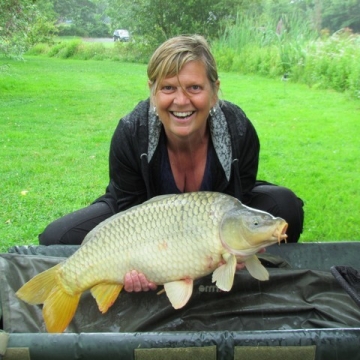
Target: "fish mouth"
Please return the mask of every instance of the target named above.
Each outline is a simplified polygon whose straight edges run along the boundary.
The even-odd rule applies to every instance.
[[[280,244],[282,240],[283,241],[286,243],[287,243],[287,237],[288,237],[286,233],[288,227],[288,223],[284,222],[286,223],[284,223],[276,229],[272,236],[277,239],[278,244]]]

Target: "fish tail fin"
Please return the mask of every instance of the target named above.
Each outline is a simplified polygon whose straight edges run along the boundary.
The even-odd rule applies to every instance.
[[[37,275],[27,282],[16,292],[16,296],[22,300],[32,305],[45,303],[44,302],[51,292],[56,283],[55,279],[57,271],[62,264],[59,264]]]
[[[62,265],[61,263],[37,275],[22,286],[16,293],[17,297],[26,302],[33,305],[38,304],[44,304],[43,309],[43,315],[46,327],[49,332],[63,332],[73,318],[79,302],[81,294],[69,295],[56,280],[56,275],[58,270]]]
[[[71,321],[74,316],[80,300],[81,293],[72,295],[67,293],[63,289],[60,285],[55,285],[52,290],[50,294],[47,298],[44,303],[43,310],[43,315],[46,326],[47,331],[53,333],[60,333],[64,331]]]

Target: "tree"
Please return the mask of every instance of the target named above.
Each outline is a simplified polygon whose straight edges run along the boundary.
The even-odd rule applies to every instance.
[[[105,24],[105,10],[107,7],[107,1],[101,0],[53,0],[54,5],[54,9],[57,15],[58,21],[60,24],[65,21],[71,21],[71,27],[66,29],[67,30],[67,34],[85,36],[99,35],[101,36],[108,35],[108,28]]]
[[[330,32],[334,32],[344,28],[350,28],[355,32],[360,32],[360,0],[290,0],[292,1],[284,0],[270,0],[269,3],[272,8],[278,11],[285,8],[293,7],[298,11],[302,12],[311,22],[313,26],[318,32],[325,28],[330,30]]]
[[[113,28],[126,28],[132,31],[158,43],[172,36],[180,34],[198,33],[210,38],[216,37],[223,26],[229,21],[234,21],[236,17],[237,11],[261,2],[262,1],[238,0],[191,0],[175,1],[171,2],[167,0],[109,0],[109,8],[108,13],[112,21]]]
[[[21,57],[26,50],[35,43],[39,41],[47,41],[55,30],[50,14],[45,14],[46,3],[48,5],[47,0],[39,1],[43,7],[43,12],[40,11],[35,1],[30,2],[25,0],[0,0],[0,52],[8,56],[17,57]]]
[[[359,0],[323,0],[323,9],[322,24],[323,28],[328,28],[332,33],[343,28],[349,28],[356,32],[360,32],[360,4]]]

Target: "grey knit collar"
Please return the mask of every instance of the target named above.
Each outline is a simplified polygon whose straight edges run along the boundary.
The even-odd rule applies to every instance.
[[[212,110],[209,119],[209,124],[210,132],[214,148],[225,173],[227,180],[230,180],[232,156],[231,141],[228,125],[224,114],[218,103]],[[152,107],[150,105],[148,115],[149,123],[149,141],[147,158],[149,163],[150,162],[158,145],[162,126],[162,124]]]

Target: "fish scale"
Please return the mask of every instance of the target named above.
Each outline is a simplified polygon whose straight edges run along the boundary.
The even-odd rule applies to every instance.
[[[287,226],[285,220],[273,216],[265,212],[247,207],[234,197],[216,192],[195,192],[183,194],[160,196],[111,217],[94,228],[86,237],[82,245],[73,255],[63,262],[37,275],[21,287],[16,293],[19,298],[31,304],[43,304],[43,316],[48,332],[63,332],[73,317],[83,292],[89,289],[95,299],[101,312],[105,313],[117,298],[123,287],[125,275],[132,270],[143,273],[149,281],[159,285],[163,284],[165,292],[174,308],[178,309],[186,305],[193,291],[193,280],[213,272],[212,280],[220,290],[230,291],[234,281],[237,259],[244,263],[251,275],[259,280],[268,280],[269,274],[255,255],[260,249],[286,239],[285,233]]]
[[[82,291],[92,285],[105,280],[109,282],[122,281],[126,273],[134,269],[145,274],[149,280],[159,284],[181,278],[200,275],[204,273],[204,267],[210,274],[221,258],[221,254],[224,250],[221,244],[218,230],[224,209],[213,202],[214,198],[209,195],[201,201],[200,207],[193,201],[175,201],[171,199],[160,202],[154,201],[139,209],[134,209],[122,215],[117,214],[113,219],[109,220],[105,231],[96,230],[84,246],[87,250],[74,254],[74,259],[66,262],[61,270],[61,282],[66,282],[69,288],[79,291],[78,286],[80,279],[83,287]],[[214,259],[212,267],[208,269],[209,257]],[[89,269],[89,262],[91,258],[94,270]],[[72,271],[73,263],[77,263],[76,270]]]

